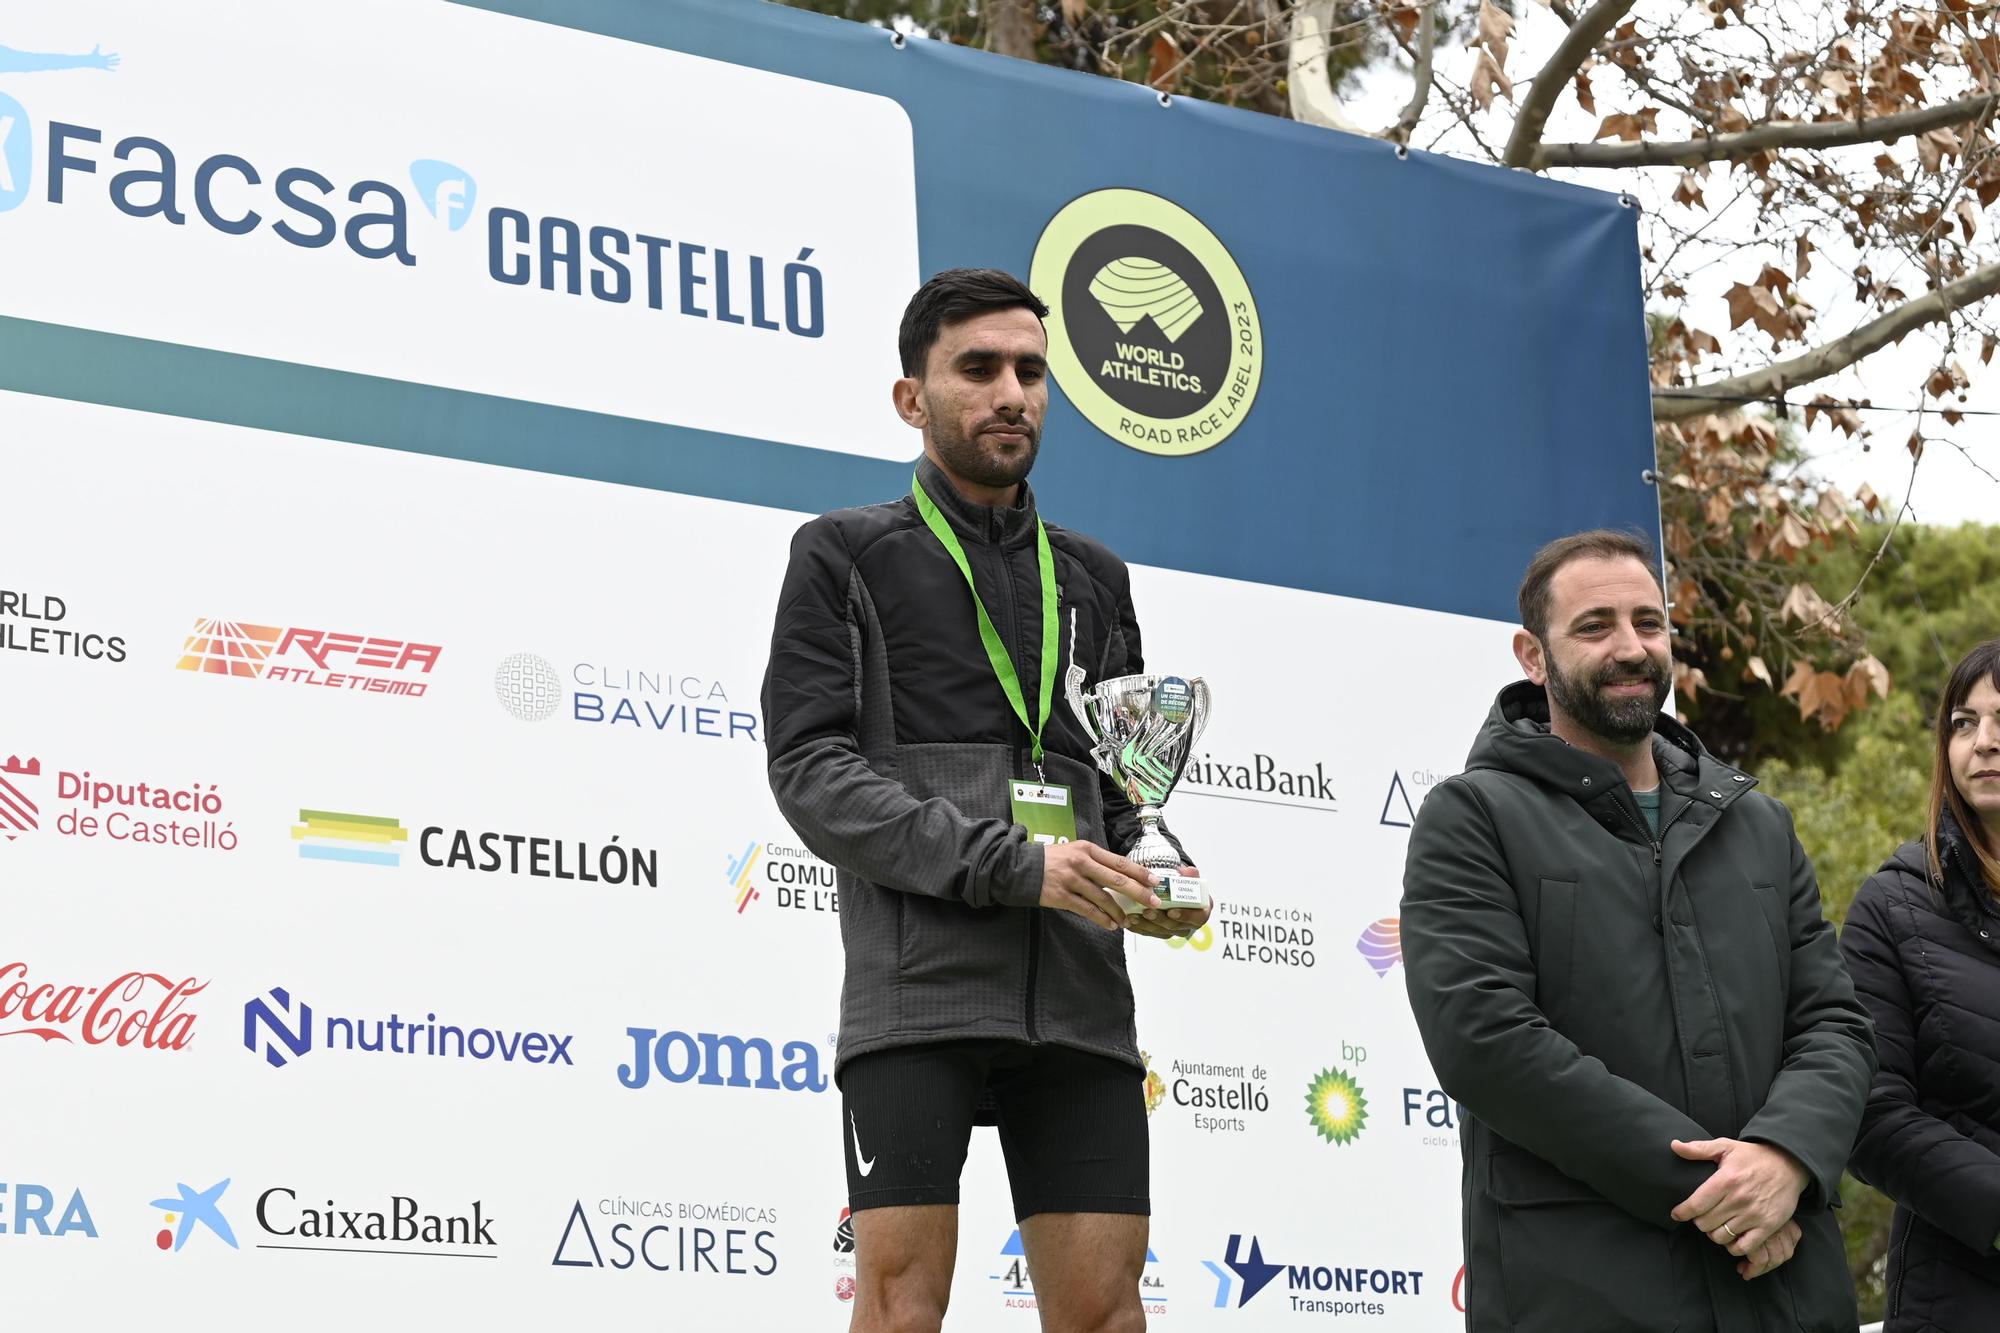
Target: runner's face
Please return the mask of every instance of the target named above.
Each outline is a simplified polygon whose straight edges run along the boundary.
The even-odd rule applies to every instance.
[[[1024,480],[1034,465],[1048,400],[1047,341],[1040,319],[1030,310],[1020,307],[983,314],[945,326],[928,355],[924,374],[916,385],[922,420],[918,421],[945,471],[982,486],[1004,488]]]

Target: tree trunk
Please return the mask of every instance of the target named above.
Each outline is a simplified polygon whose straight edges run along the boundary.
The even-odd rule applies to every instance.
[[[1037,26],[1035,22],[1036,0],[985,0],[985,10],[988,50],[1032,61],[1037,57]]]

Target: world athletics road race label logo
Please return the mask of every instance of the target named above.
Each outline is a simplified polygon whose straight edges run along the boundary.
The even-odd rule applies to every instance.
[[[1087,420],[1117,441],[1145,452],[1175,457],[1218,446],[1241,425],[1256,400],[1264,359],[1263,334],[1254,296],[1229,250],[1194,214],[1157,195],[1129,189],[1105,189],[1086,194],[1065,205],[1048,223],[1034,250],[1029,284],[1049,300],[1048,335],[1051,368],[1064,393]]]

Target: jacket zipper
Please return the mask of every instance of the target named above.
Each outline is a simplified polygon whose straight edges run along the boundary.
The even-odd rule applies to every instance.
[[[1902,1239],[1897,1248],[1895,1260],[1890,1272],[1894,1279],[1889,1285],[1891,1296],[1887,1316],[1892,1319],[1899,1314],[1910,1232],[1916,1222],[1913,1215]]]
[[[1662,864],[1663,855],[1661,842],[1652,836],[1650,829],[1632,815],[1623,803],[1616,803],[1617,809],[1625,820],[1651,849],[1653,862],[1656,867]],[[1663,825],[1662,834],[1666,831]]]

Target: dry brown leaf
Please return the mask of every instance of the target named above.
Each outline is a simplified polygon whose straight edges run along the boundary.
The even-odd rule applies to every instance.
[[[1580,72],[1575,78],[1575,92],[1580,107],[1587,114],[1595,114],[1596,109],[1588,72]]]
[[[1613,136],[1622,142],[1636,142],[1655,130],[1658,108],[1648,107],[1636,113],[1619,113],[1604,117],[1593,137],[1593,142]]]
[[[1885,665],[1869,653],[1852,665],[1849,671],[1850,679],[1860,675],[1877,697],[1887,699],[1892,687],[1891,675]]]
[[[1746,677],[1758,679],[1768,688],[1774,687],[1774,682],[1768,667],[1760,656],[1753,655],[1746,660],[1744,668],[1744,673]]]
[[[1480,110],[1490,109],[1496,93],[1511,102],[1513,97],[1513,85],[1489,51],[1480,49],[1467,89]]]
[[[1879,496],[1870,485],[1865,482],[1857,489],[1854,499],[1871,515],[1879,515],[1881,508],[1881,502]]]
[[[1479,40],[1491,49],[1494,43],[1504,43],[1514,30],[1515,21],[1511,15],[1493,5],[1490,0],[1482,0],[1478,17]]]
[[[1801,234],[1795,241],[1795,269],[1794,278],[1802,281],[1810,270],[1811,264],[1810,256],[1814,248],[1807,235]]]
[[[1971,242],[1978,227],[1979,209],[1970,198],[1960,197],[1953,211],[1960,221],[1965,241]]]
[[[1061,0],[1061,9],[1066,23],[1073,28],[1081,22],[1088,12],[1090,0]]]
[[[1991,333],[1987,333],[1982,336],[1980,357],[1982,364],[1990,363],[1996,346],[1996,336]]]
[[[1805,583],[1795,583],[1789,590],[1781,607],[1781,615],[1805,625],[1816,624],[1827,616],[1831,608],[1814,588]]]
[[[1171,92],[1178,84],[1182,66],[1181,53],[1178,46],[1171,37],[1163,33],[1156,36],[1151,46],[1148,79],[1148,84],[1157,90]]]

